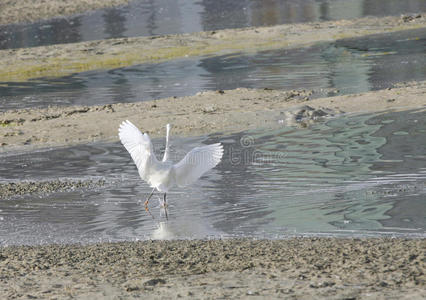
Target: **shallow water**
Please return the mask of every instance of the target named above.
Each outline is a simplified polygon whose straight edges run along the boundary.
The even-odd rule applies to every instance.
[[[311,22],[329,20],[351,19],[366,16],[400,15],[406,13],[418,13],[426,11],[426,2],[422,0],[344,0],[291,0],[277,1],[251,0],[237,1],[215,0],[192,1],[184,0],[175,1],[157,0],[146,0],[142,1],[133,1],[127,6],[98,10],[93,12],[66,18],[57,18],[29,24],[19,24],[0,26],[0,49],[15,48],[76,42],[109,38],[183,33],[241,27],[273,25],[289,23]]]
[[[282,238],[297,235],[358,236],[385,236],[426,237],[426,150],[426,111],[373,115],[342,116],[304,129],[285,127],[272,131],[258,130],[229,135],[218,134],[204,137],[172,138],[175,162],[194,146],[221,141],[225,147],[224,161],[194,185],[184,189],[174,189],[168,194],[169,222],[165,219],[157,199],[151,200],[151,211],[155,220],[145,212],[143,202],[151,189],[139,180],[136,170],[124,148],[117,143],[102,143],[19,154],[2,154],[0,161],[0,181],[66,179],[105,178],[107,185],[96,190],[64,192],[43,196],[32,195],[0,201],[0,244],[84,243],[146,239],[231,237]],[[161,153],[163,140],[155,140],[155,148]]]
[[[174,96],[188,96],[204,90],[232,89],[240,87],[284,89],[312,89],[316,91],[315,96],[325,96],[332,90],[342,94],[363,92],[391,87],[395,83],[414,80],[424,80],[426,76],[424,49],[426,29],[408,31],[353,39],[346,39],[305,48],[268,51],[250,55],[231,55],[203,58],[180,59],[157,64],[146,64],[106,71],[95,71],[76,74],[62,78],[33,80],[24,83],[0,82],[0,108],[4,110],[29,107],[45,107],[49,105],[90,105],[142,101]]]

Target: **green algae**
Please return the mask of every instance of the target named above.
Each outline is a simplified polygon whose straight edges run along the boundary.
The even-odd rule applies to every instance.
[[[0,71],[0,81],[6,82],[11,81],[19,82],[26,81],[33,78],[48,77],[60,77],[75,73],[99,69],[111,69],[146,63],[156,63],[174,59],[188,57],[221,55],[227,53],[246,52],[252,52],[289,46],[288,43],[281,41],[268,41],[250,46],[243,42],[227,44],[223,44],[203,46],[199,45],[191,47],[187,46],[183,46],[169,47],[161,49],[154,49],[147,51],[143,48],[144,54],[140,55],[140,51],[124,52],[112,54],[98,55],[89,55],[70,58],[58,57],[45,59],[41,64],[38,60],[30,63],[15,65],[4,69]]]

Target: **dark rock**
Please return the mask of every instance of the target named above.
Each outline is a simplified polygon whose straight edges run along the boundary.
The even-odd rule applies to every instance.
[[[153,278],[155,279],[151,279],[145,282],[144,285],[149,286],[154,286],[160,284],[164,284],[167,282],[163,279],[159,278]]]

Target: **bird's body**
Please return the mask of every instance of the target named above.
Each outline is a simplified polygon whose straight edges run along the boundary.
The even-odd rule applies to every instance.
[[[171,187],[173,187],[175,184],[173,168],[173,163],[169,161],[163,162],[156,161],[155,163],[151,163],[148,167],[150,176],[146,180],[151,187],[156,188],[160,192],[167,193]]]
[[[164,193],[164,200],[167,192],[175,185],[183,187],[194,182],[206,172],[217,165],[220,161],[223,155],[223,148],[220,143],[197,147],[191,150],[179,163],[175,164],[170,160],[170,150],[169,143],[170,125],[167,123],[166,146],[164,156],[161,162],[156,158],[151,141],[148,134],[140,132],[138,128],[127,120],[120,125],[119,132],[119,138],[124,146],[130,154],[137,167],[140,177],[150,185],[154,189],[145,204],[147,205],[149,199],[156,190]]]

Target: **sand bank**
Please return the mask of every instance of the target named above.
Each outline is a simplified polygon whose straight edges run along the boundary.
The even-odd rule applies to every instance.
[[[66,16],[74,14],[86,12],[92,10],[126,4],[130,1],[128,0],[81,0],[65,1],[43,0],[13,0],[9,1],[0,1],[0,25],[7,24],[25,22],[34,22],[42,19],[46,19],[54,17]]]
[[[221,30],[188,34],[112,39],[19,49],[5,50],[0,50],[0,82],[25,81],[32,78],[65,76],[77,72],[99,69],[110,69],[144,63],[159,62],[171,59],[194,56],[217,55],[242,52],[246,53],[274,49],[302,47],[321,42],[329,42],[344,38],[348,38],[420,28],[426,27],[426,18],[424,14],[411,18],[392,17],[374,18],[364,18],[349,20],[281,25],[277,26]]]
[[[422,239],[411,240],[378,238],[371,239],[293,238],[288,240],[265,240],[255,241],[244,239],[197,241],[151,241],[88,245],[54,245],[31,247],[10,247],[0,248],[0,297],[11,299],[28,299],[38,298],[61,299],[74,297],[79,299],[112,298],[124,299],[140,297],[159,298],[174,298],[185,297],[209,299],[228,298],[245,298],[252,295],[256,298],[329,299],[425,299],[425,255],[426,241]]]
[[[280,126],[297,125],[291,117],[299,114],[299,107],[307,105],[315,110],[321,109],[332,114],[342,112],[352,113],[373,112],[388,110],[403,110],[426,107],[426,82],[414,82],[409,84],[403,84],[395,88],[364,93],[313,99],[312,91],[292,91],[249,89],[244,88],[225,91],[208,91],[192,96],[177,98],[168,98],[151,101],[132,103],[123,103],[99,106],[52,107],[44,109],[24,109],[0,113],[0,149],[5,150],[20,148],[26,149],[77,144],[98,141],[118,141],[117,128],[122,121],[127,119],[132,121],[142,130],[154,137],[164,135],[166,122],[173,124],[172,135],[193,136],[218,132],[234,132],[257,128],[276,128]]]

